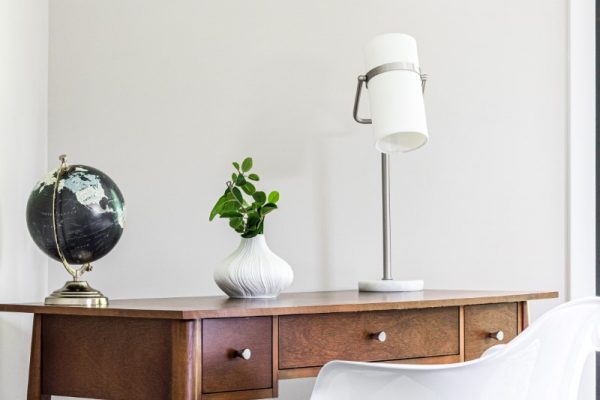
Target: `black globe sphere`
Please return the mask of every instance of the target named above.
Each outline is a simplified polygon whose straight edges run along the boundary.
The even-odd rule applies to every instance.
[[[112,179],[102,172],[92,167],[81,165],[70,165],[62,168],[56,190],[56,206],[55,213],[57,234],[55,239],[53,216],[53,199],[58,169],[51,172],[36,184],[29,198],[26,211],[27,226],[31,236],[38,247],[49,256],[58,261],[62,261],[57,250],[56,238],[66,261],[70,264],[84,264],[96,261],[111,251],[120,239],[124,229],[125,209],[124,199],[119,189]]]

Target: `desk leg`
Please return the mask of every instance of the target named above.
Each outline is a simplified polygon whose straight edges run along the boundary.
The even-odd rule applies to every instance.
[[[176,320],[171,322],[171,347],[172,351],[171,380],[171,400],[199,400],[197,376],[198,361],[196,345],[197,341],[196,335],[197,333],[195,321],[184,321]]]
[[[42,365],[41,361],[42,357],[41,350],[42,328],[42,315],[38,314],[34,314],[32,334],[32,338],[30,358],[29,376],[27,396],[27,400],[51,400],[51,395],[44,395],[41,393],[42,387]]]
[[[524,301],[520,303],[520,312],[519,314],[521,318],[520,317],[520,322],[518,327],[519,331],[520,332],[526,329],[529,325],[529,313],[528,302]]]

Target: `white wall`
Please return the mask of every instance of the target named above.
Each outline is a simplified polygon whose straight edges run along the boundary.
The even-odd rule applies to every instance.
[[[596,178],[595,173],[596,153],[596,127],[595,86],[596,72],[595,45],[596,13],[594,0],[569,0],[569,29],[568,128],[569,132],[568,153],[568,220],[567,299],[572,299],[595,295],[596,243]],[[580,399],[591,399],[595,397],[595,374],[594,365],[595,357],[590,357],[582,380],[580,394]]]
[[[596,254],[595,226],[596,222],[596,179],[595,174],[596,152],[596,139],[595,78],[596,69],[595,50],[595,0],[571,0],[569,10],[569,70],[568,91],[569,165],[569,266],[570,278],[568,284],[570,298],[576,298],[595,295],[595,279],[588,279],[595,276]]]
[[[47,260],[37,249],[28,234],[25,222],[25,206],[33,184],[47,171],[47,102],[48,2],[40,0],[1,0],[0,5],[0,303],[38,301],[45,296],[47,288]],[[3,313],[0,317],[0,398],[8,400],[24,399],[26,392],[32,317],[24,315],[11,315]]]
[[[202,295],[220,294],[212,279],[213,266],[237,246],[237,236],[222,222],[208,223],[208,214],[230,173],[230,162],[252,154],[263,187],[281,191],[281,209],[268,218],[266,233],[272,249],[290,262],[297,276],[291,291],[354,288],[359,279],[379,277],[381,261],[379,157],[372,145],[369,127],[355,124],[350,116],[357,74],[364,73],[362,47],[375,34],[398,31],[412,34],[418,41],[422,67],[431,76],[426,95],[431,143],[417,152],[392,158],[394,276],[424,278],[428,288],[564,290],[566,250],[566,170],[567,0],[441,1],[430,0],[330,1],[158,1],[54,0],[50,1],[49,167],[55,167],[57,154],[68,152],[71,161],[93,165],[107,172],[120,185],[128,205],[128,227],[120,245],[89,274],[91,283],[112,298]],[[282,399],[305,398],[311,387],[304,381],[282,383]],[[49,289],[61,286],[66,277],[61,267],[50,264]],[[535,317],[559,301],[543,301],[531,306]]]

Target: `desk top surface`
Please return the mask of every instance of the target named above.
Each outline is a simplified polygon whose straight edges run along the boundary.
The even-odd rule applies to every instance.
[[[294,314],[368,311],[398,309],[410,309],[524,301],[555,298],[559,296],[557,292],[541,292],[438,290],[426,290],[418,292],[359,292],[355,290],[295,293],[282,293],[277,299],[232,299],[222,296],[162,298],[111,300],[109,306],[104,308],[96,308],[53,306],[47,306],[40,303],[16,304],[0,304],[0,312],[15,312],[45,314],[142,318],[175,319],[190,319]]]

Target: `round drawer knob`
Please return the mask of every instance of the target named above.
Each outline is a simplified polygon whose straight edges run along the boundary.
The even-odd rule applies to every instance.
[[[246,348],[241,350],[240,349],[237,353],[237,356],[245,360],[249,360],[250,359],[252,354],[250,349]]]
[[[379,331],[381,332],[373,333],[371,336],[371,338],[377,341],[381,342],[385,342],[387,338],[387,335],[385,331]]]
[[[488,334],[489,337],[495,339],[499,341],[503,341],[504,339],[504,332],[501,330],[494,332]]]

